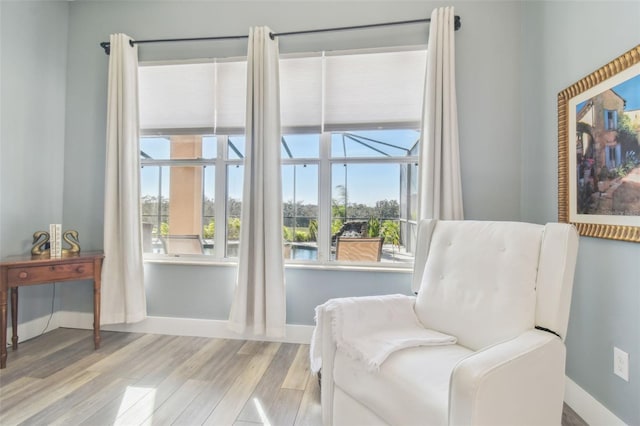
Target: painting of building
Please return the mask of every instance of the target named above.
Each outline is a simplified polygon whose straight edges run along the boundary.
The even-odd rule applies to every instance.
[[[577,135],[578,139],[577,150],[578,155],[581,156],[579,164],[587,159],[598,171],[604,166],[611,170],[622,163],[622,154],[620,145],[617,137],[618,119],[624,113],[625,101],[613,89],[608,89],[582,105],[577,112]]]
[[[576,176],[578,184],[577,199],[578,212],[582,214],[599,214],[636,215],[640,213],[640,109],[632,109],[626,110],[628,102],[620,93],[622,88],[635,99],[640,88],[640,78],[636,77],[619,85],[604,91],[593,97],[582,102],[576,106]]]

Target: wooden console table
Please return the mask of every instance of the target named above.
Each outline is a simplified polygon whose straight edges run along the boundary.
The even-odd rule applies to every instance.
[[[7,257],[0,262],[0,364],[0,369],[6,368],[7,350],[7,304],[8,290],[11,289],[12,347],[14,351],[18,348],[17,324],[18,310],[18,287],[40,284],[93,279],[94,297],[94,345],[97,350],[100,345],[100,306],[101,274],[102,262],[105,255],[101,252],[88,252],[59,258],[20,256]]]

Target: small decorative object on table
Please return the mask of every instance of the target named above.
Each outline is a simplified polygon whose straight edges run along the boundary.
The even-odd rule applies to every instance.
[[[36,231],[33,235],[33,246],[30,253],[34,256],[43,256],[49,254],[49,249],[45,248],[49,242],[50,236],[48,232],[44,231]]]
[[[50,248],[49,252],[51,257],[62,257],[62,238],[61,224],[49,224],[50,244]]]
[[[31,250],[32,256],[42,257],[45,256],[57,257],[64,256],[74,256],[80,254],[79,233],[75,230],[68,230],[63,233],[61,239],[65,241],[69,246],[69,248],[62,248],[60,243],[57,244],[61,250],[59,255],[53,255],[49,246],[52,243],[50,233],[45,231],[36,231],[33,235],[33,246]]]
[[[62,249],[63,256],[71,256],[80,254],[79,235],[78,231],[74,230],[69,230],[64,232],[63,236],[63,240],[71,246],[67,249]]]

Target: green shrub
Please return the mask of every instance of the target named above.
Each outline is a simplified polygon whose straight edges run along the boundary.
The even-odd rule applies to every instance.
[[[285,226],[284,228],[283,226],[283,238],[284,240],[289,242],[293,241],[293,232],[291,228]]]
[[[331,234],[333,235],[337,233],[341,228],[343,224],[343,221],[340,219],[334,219],[331,226]]]
[[[318,224],[317,220],[314,219],[310,221],[309,226],[309,240],[312,241],[317,241],[318,229]]]
[[[241,222],[239,218],[235,217],[233,218],[229,218],[228,225],[228,239],[231,240],[238,240],[240,236],[240,230]]]
[[[298,242],[308,242],[309,240],[309,233],[306,231],[299,229],[297,229],[295,233],[295,241]]]
[[[399,246],[400,242],[400,226],[398,222],[390,220],[386,220],[382,223],[381,230],[381,234],[384,238],[384,242],[390,244],[397,246]]]
[[[380,236],[380,222],[377,218],[371,217],[368,222],[368,235],[371,239],[372,238]]]
[[[214,238],[215,234],[215,222],[212,218],[209,223],[208,225],[204,226],[203,233],[203,238]]]

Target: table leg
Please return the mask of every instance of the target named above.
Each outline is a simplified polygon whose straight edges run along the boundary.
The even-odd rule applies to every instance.
[[[101,341],[100,332],[100,318],[101,296],[101,271],[102,259],[95,259],[94,262],[94,330],[94,346],[96,350],[99,349]]]
[[[7,352],[6,340],[7,334],[7,283],[8,285],[7,268],[0,268],[0,369],[6,368]]]
[[[17,332],[18,328],[18,288],[14,286],[11,290],[11,306],[12,328],[12,350],[14,351],[18,349],[18,336]]]

